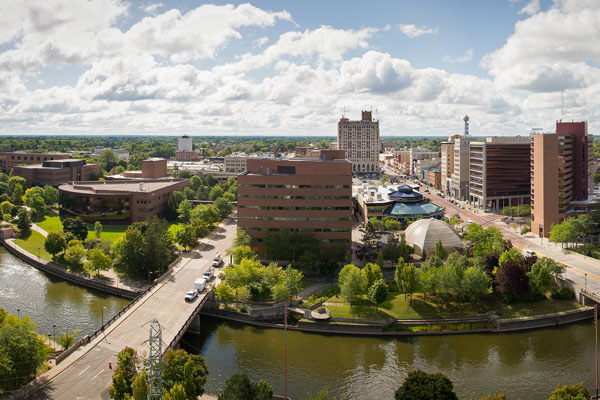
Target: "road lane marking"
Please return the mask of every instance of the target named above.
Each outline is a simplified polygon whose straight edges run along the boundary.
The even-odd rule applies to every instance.
[[[103,372],[104,372],[105,369],[103,369],[95,375],[92,379],[93,380],[94,379]]]
[[[90,365],[89,365],[77,375],[81,376],[79,375],[81,375],[90,368]]]

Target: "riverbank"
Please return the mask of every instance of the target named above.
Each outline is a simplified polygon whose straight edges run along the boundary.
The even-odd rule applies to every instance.
[[[84,274],[69,271],[62,267],[34,255],[16,244],[14,239],[5,239],[0,241],[4,248],[12,254],[30,265],[50,275],[93,290],[131,300],[135,298],[147,288],[145,287],[136,288],[128,287],[116,287],[107,282],[97,278],[89,277]]]
[[[246,314],[218,308],[213,301],[210,306],[201,311],[202,315],[264,328],[286,329],[312,333],[342,335],[373,336],[414,336],[477,333],[499,333],[528,330],[552,327],[593,319],[594,315],[594,307],[585,307],[572,310],[520,318],[508,318],[502,319],[493,314],[474,317],[402,320],[398,319],[376,320],[371,320],[344,318],[332,318],[326,321],[317,321],[306,318],[300,318],[296,324],[284,324],[266,321]]]

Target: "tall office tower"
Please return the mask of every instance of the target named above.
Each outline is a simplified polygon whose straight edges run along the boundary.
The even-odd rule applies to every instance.
[[[483,142],[471,142],[469,152],[470,167],[469,190],[469,201],[474,207],[485,210],[490,209],[499,213],[504,207],[529,204],[530,200],[530,139],[526,137],[489,137]]]
[[[441,185],[442,191],[446,194],[450,194],[452,191],[452,176],[454,172],[454,144],[456,140],[462,137],[459,135],[453,135],[448,138],[448,141],[441,143]]]
[[[352,162],[352,169],[354,173],[380,173],[379,160],[380,142],[379,121],[373,120],[371,111],[362,111],[362,119],[359,121],[351,121],[343,116],[338,123],[338,137],[337,135],[338,150],[344,150],[346,153],[346,158]]]
[[[533,232],[548,237],[553,225],[560,223],[565,219],[568,212],[570,217],[588,211],[587,195],[588,191],[588,178],[589,150],[593,144],[593,136],[587,134],[587,122],[556,122],[556,133],[536,133],[531,135],[531,203],[532,207],[531,226]]]
[[[185,135],[180,138],[178,138],[178,144],[177,151],[180,152],[192,152],[193,150],[192,138],[188,136]]]
[[[260,255],[264,250],[264,238],[268,235],[279,235],[283,230],[312,236],[319,241],[322,248],[342,246],[349,252],[351,243],[352,213],[352,177],[351,164],[341,151],[323,151],[320,159],[248,159],[246,163],[247,171],[238,176],[238,228],[244,229],[254,240],[254,248]]]

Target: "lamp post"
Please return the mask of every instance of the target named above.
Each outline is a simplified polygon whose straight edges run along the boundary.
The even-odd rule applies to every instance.
[[[587,274],[586,272],[584,276],[585,284],[585,289],[587,292]]]
[[[20,309],[17,309],[18,318],[20,318]]]
[[[102,307],[101,311],[102,329],[104,326],[104,322],[103,317],[104,309],[107,307]]]
[[[54,338],[55,338],[56,338],[56,337],[55,330],[56,326],[57,325],[53,324],[53,334]],[[55,339],[54,340],[56,344],[56,339]]]

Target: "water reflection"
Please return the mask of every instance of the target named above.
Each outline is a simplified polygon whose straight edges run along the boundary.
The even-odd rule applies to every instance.
[[[288,391],[295,399],[328,386],[332,394],[342,398],[359,399],[373,399],[390,398],[410,370],[418,368],[431,372],[441,372],[449,376],[454,382],[459,398],[479,398],[496,391],[505,393],[509,398],[546,399],[557,383],[574,383],[582,380],[590,389],[593,384],[593,357],[594,335],[593,324],[589,322],[561,328],[508,334],[489,334],[388,338],[339,337],[288,331]],[[182,346],[203,355],[207,361],[210,373],[206,392],[216,394],[230,375],[238,372],[247,373],[253,380],[266,379],[279,394],[283,392],[283,331],[274,329],[260,329],[203,317],[201,335],[185,335]]]

